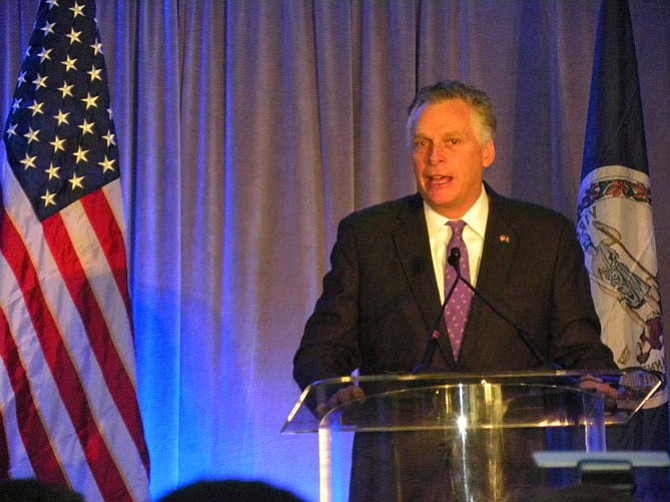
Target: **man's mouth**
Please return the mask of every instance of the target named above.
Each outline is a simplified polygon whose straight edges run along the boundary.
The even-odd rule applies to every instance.
[[[440,175],[427,176],[429,183],[436,185],[440,185],[449,183],[453,178],[452,176]]]

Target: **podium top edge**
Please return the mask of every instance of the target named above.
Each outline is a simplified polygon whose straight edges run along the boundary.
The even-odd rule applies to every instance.
[[[479,373],[433,372],[416,374],[410,373],[399,373],[337,377],[315,381],[306,388],[343,384],[353,384],[367,382],[373,382],[396,381],[401,382],[424,381],[442,381],[446,383],[468,383],[493,380],[520,380],[540,378],[569,377],[618,377],[625,374],[630,370],[622,369],[614,370],[549,370],[527,371],[515,371],[492,373]]]

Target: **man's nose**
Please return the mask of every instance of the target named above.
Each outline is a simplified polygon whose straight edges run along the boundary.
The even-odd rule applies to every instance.
[[[436,164],[444,161],[446,157],[446,153],[444,148],[440,144],[436,144],[432,146],[432,147],[429,153],[429,160],[431,164]]]

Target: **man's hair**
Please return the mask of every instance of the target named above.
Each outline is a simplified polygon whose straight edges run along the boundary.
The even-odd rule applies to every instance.
[[[411,144],[414,133],[415,122],[418,110],[426,103],[436,103],[456,99],[461,99],[473,108],[476,113],[477,121],[477,130],[480,141],[484,144],[489,140],[494,140],[496,131],[496,119],[491,101],[487,94],[472,85],[455,80],[439,81],[433,85],[423,87],[419,90],[408,108],[408,115],[407,128],[408,140]]]

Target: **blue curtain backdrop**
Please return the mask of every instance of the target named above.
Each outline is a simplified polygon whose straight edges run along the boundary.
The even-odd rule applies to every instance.
[[[98,0],[98,16],[108,68],[125,191],[139,380],[139,394],[152,460],[152,493],[156,496],[198,478],[238,477],[264,479],[315,501],[318,491],[317,436],[282,436],[278,433],[299,392],[291,378],[292,357],[318,293],[338,220],[352,210],[415,191],[405,143],[405,113],[416,87],[449,77],[470,81],[489,91],[499,114],[498,158],[487,179],[499,192],[548,205],[575,219],[598,7],[598,0],[563,2],[527,0],[437,1],[283,0]],[[670,117],[670,4],[664,0],[631,0],[647,137],[662,293],[670,299],[670,196],[670,150],[667,146]],[[5,119],[36,12],[38,0],[0,0],[0,116]]]

